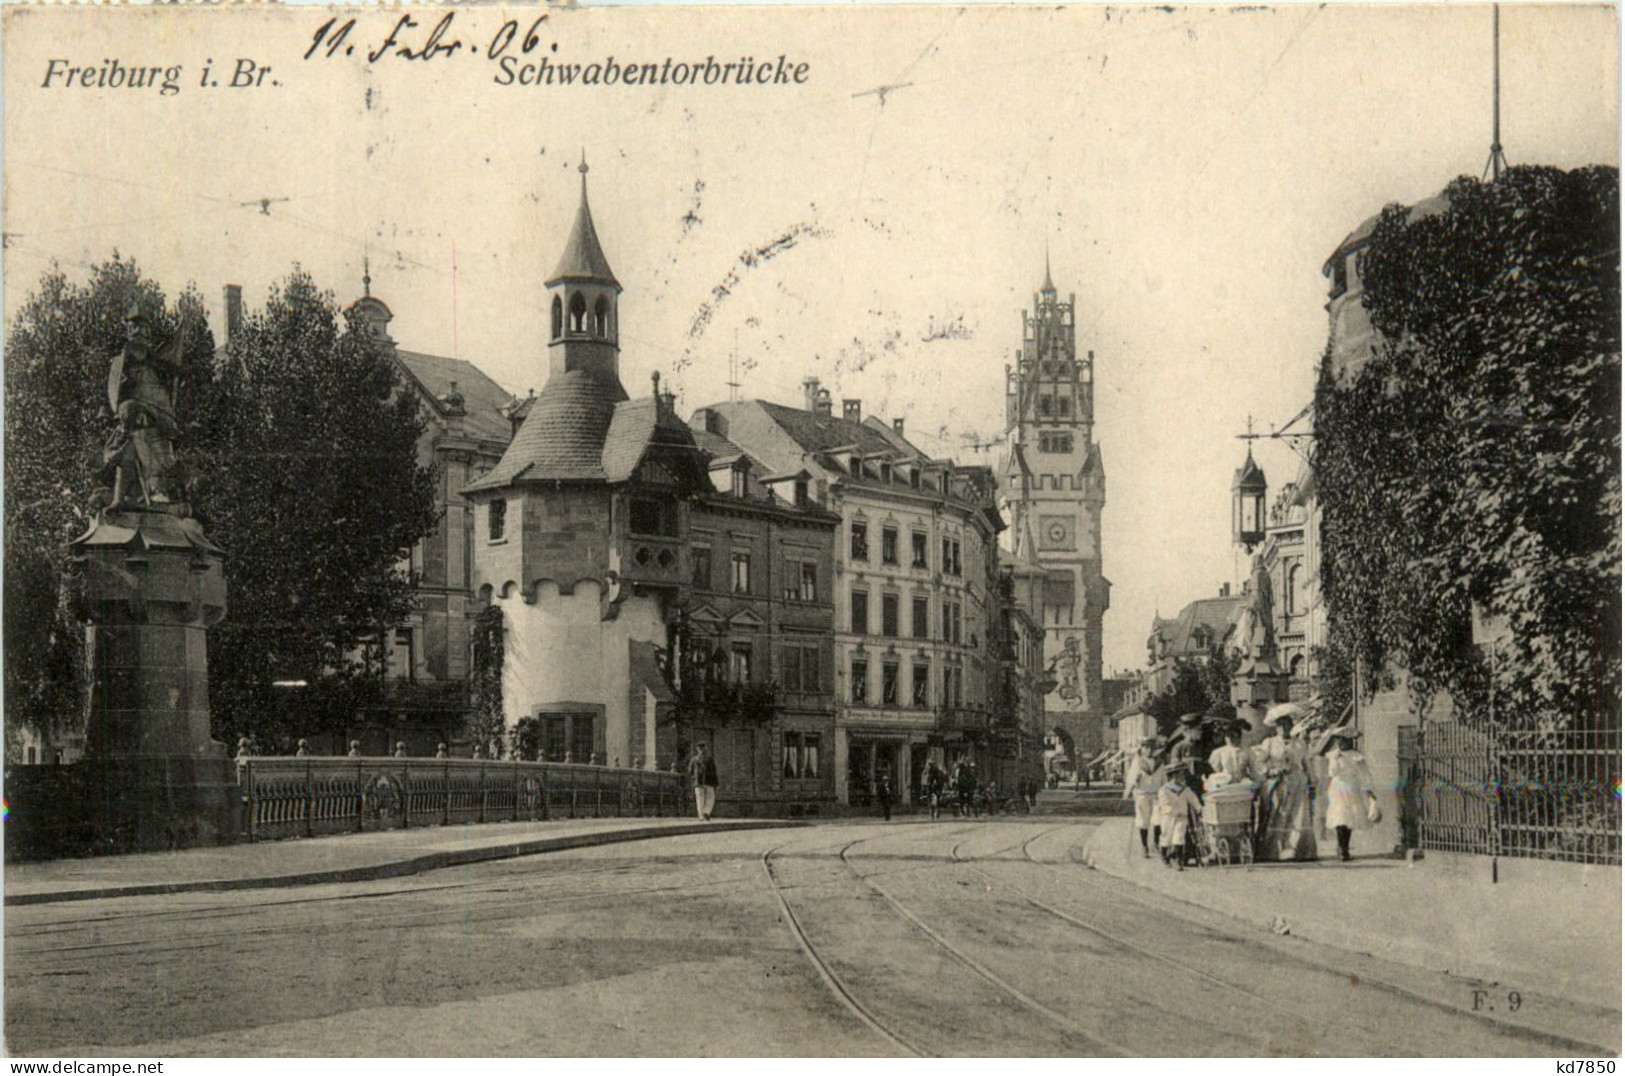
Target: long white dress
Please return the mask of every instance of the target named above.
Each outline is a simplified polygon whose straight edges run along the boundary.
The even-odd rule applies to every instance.
[[[1371,775],[1362,754],[1357,751],[1342,751],[1335,747],[1327,753],[1327,803],[1325,825],[1329,831],[1340,826],[1362,831],[1370,827],[1366,798],[1374,792]]]
[[[1262,859],[1309,861],[1317,857],[1309,797],[1309,772],[1307,768],[1305,748],[1301,741],[1276,735],[1265,740],[1255,748],[1257,766],[1263,776],[1260,808],[1263,815],[1263,832],[1259,850]]]

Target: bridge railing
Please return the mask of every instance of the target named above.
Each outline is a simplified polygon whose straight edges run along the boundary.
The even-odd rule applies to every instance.
[[[392,757],[255,757],[239,760],[239,779],[249,840],[260,840],[436,825],[573,818],[677,816],[684,812],[684,795],[681,774],[583,764],[464,759],[411,759]]]

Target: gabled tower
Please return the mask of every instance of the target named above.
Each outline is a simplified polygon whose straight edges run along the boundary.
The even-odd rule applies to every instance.
[[[618,385],[618,299],[622,290],[609,265],[598,240],[589,205],[586,181],[588,167],[584,160],[579,167],[581,178],[580,202],[573,227],[555,270],[545,283],[550,295],[549,376],[582,369],[595,377]]]
[[[1031,543],[1044,573],[1042,612],[1047,667],[1058,685],[1046,702],[1048,725],[1061,727],[1072,737],[1076,752],[1091,757],[1105,747],[1101,688],[1101,621],[1109,602],[1109,583],[1102,574],[1100,519],[1105,501],[1105,478],[1099,450],[1093,440],[1094,404],[1093,351],[1079,359],[1076,346],[1075,297],[1060,301],[1046,260],[1045,278],[1030,311],[1023,314],[1023,341],[1014,367],[1007,367],[1007,433],[1010,446],[1001,493],[1010,515],[1011,533]]]

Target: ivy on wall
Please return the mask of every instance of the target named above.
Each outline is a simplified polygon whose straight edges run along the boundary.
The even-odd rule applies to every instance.
[[[469,730],[475,744],[488,745],[502,738],[504,727],[502,676],[505,642],[503,612],[500,606],[491,603],[474,617],[472,635],[472,679],[470,697]]]
[[[1330,350],[1322,362],[1315,396],[1317,483],[1324,513],[1322,586],[1330,618],[1331,647],[1347,664],[1358,654],[1372,690],[1386,669],[1404,668],[1418,704],[1446,692],[1469,721],[1485,717],[1493,690],[1499,724],[1585,724],[1617,720],[1620,702],[1620,327],[1618,170],[1520,167],[1487,184],[1464,177],[1448,186],[1444,211],[1426,215],[1395,206],[1384,211],[1359,262],[1365,308],[1382,343],[1374,359],[1356,370],[1340,369]],[[1474,608],[1505,618],[1509,633],[1492,664],[1471,639]]]

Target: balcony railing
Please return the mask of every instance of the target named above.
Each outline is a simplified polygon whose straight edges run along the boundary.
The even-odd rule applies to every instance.
[[[239,761],[239,779],[249,840],[261,840],[423,826],[562,818],[676,816],[685,808],[682,776],[678,773],[564,763],[453,759],[314,757],[255,757]]]

